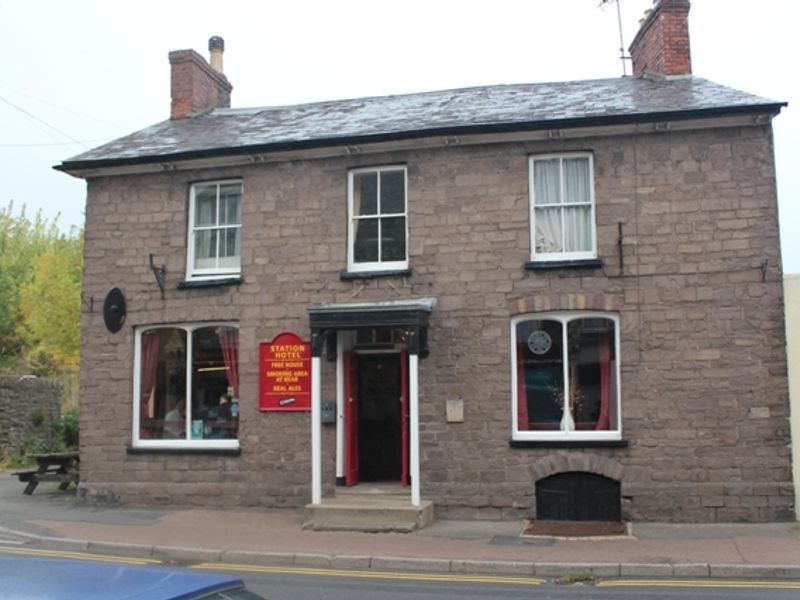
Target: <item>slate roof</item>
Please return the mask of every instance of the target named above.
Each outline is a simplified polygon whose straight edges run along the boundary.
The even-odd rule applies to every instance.
[[[433,135],[460,135],[475,133],[560,128],[698,117],[742,112],[779,111],[785,104],[752,95],[699,78],[656,79],[624,77],[612,79],[530,84],[500,85],[400,95],[351,99],[287,106],[244,109],[218,109],[187,119],[162,122],[69,159],[56,167],[61,170],[166,161],[202,157],[423,137]]]

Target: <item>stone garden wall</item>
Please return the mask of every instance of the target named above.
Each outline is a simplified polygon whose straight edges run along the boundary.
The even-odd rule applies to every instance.
[[[34,378],[0,377],[0,453],[7,453],[15,450],[28,439],[45,440],[51,430],[50,423],[60,415],[60,402],[64,386],[57,380]]]

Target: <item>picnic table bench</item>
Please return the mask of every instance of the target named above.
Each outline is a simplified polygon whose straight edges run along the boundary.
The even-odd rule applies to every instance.
[[[18,477],[21,482],[26,482],[27,485],[23,493],[31,496],[39,483],[48,481],[59,482],[59,490],[66,490],[70,483],[79,483],[79,452],[62,452],[55,453],[33,455],[38,465],[36,470],[15,472],[11,474]]]

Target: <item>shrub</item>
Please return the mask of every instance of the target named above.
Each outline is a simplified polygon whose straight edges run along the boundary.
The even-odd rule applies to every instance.
[[[68,449],[77,450],[79,446],[79,411],[78,407],[73,407],[66,412],[61,418],[62,430],[62,437],[64,444]]]

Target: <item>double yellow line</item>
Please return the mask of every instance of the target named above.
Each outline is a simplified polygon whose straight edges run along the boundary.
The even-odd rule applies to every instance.
[[[345,570],[307,567],[267,566],[217,563],[204,563],[190,567],[194,569],[269,574],[341,577],[381,580],[402,580],[420,582],[476,583],[532,586],[546,583],[545,579],[537,578],[457,574],[440,574],[366,571],[362,570]],[[800,590],[800,582],[791,581],[745,580],[686,580],[676,579],[674,580],[602,580],[594,584],[598,587],[617,588],[649,587],[654,588],[705,588],[728,589],[769,589]]]
[[[197,570],[289,575],[296,575],[357,578],[362,579],[426,582],[474,583],[531,586],[543,584],[547,581],[540,578],[459,574],[444,574],[401,572],[388,572],[305,567],[269,566],[217,563],[202,563],[189,567]],[[720,580],[712,579],[690,580],[677,579],[663,580],[643,580],[604,580],[596,582],[594,586],[609,588],[691,588],[800,590],[800,581],[740,580]],[[99,562],[110,562],[131,565],[152,565],[163,564],[161,560],[110,555],[102,555],[83,552],[35,549],[18,547],[8,548],[0,547],[0,554],[74,559]]]
[[[339,577],[347,577],[363,579],[398,580],[441,582],[476,583],[518,585],[537,585],[545,583],[544,579],[521,577],[456,574],[446,574],[387,572],[358,570],[346,570],[308,567],[277,567],[252,565],[214,563],[203,563],[190,567],[194,569],[243,572],[251,573],[316,576]]]
[[[729,589],[781,589],[800,590],[800,582],[795,581],[723,580],[683,580],[678,579],[674,580],[604,580],[596,583],[596,587],[647,587],[670,588],[706,588]]]
[[[51,550],[43,550],[17,547],[9,548],[0,547],[0,554],[6,554],[58,558],[64,558],[98,562],[109,562],[132,565],[144,565],[161,564],[161,561],[153,559],[94,554],[82,552]]]

